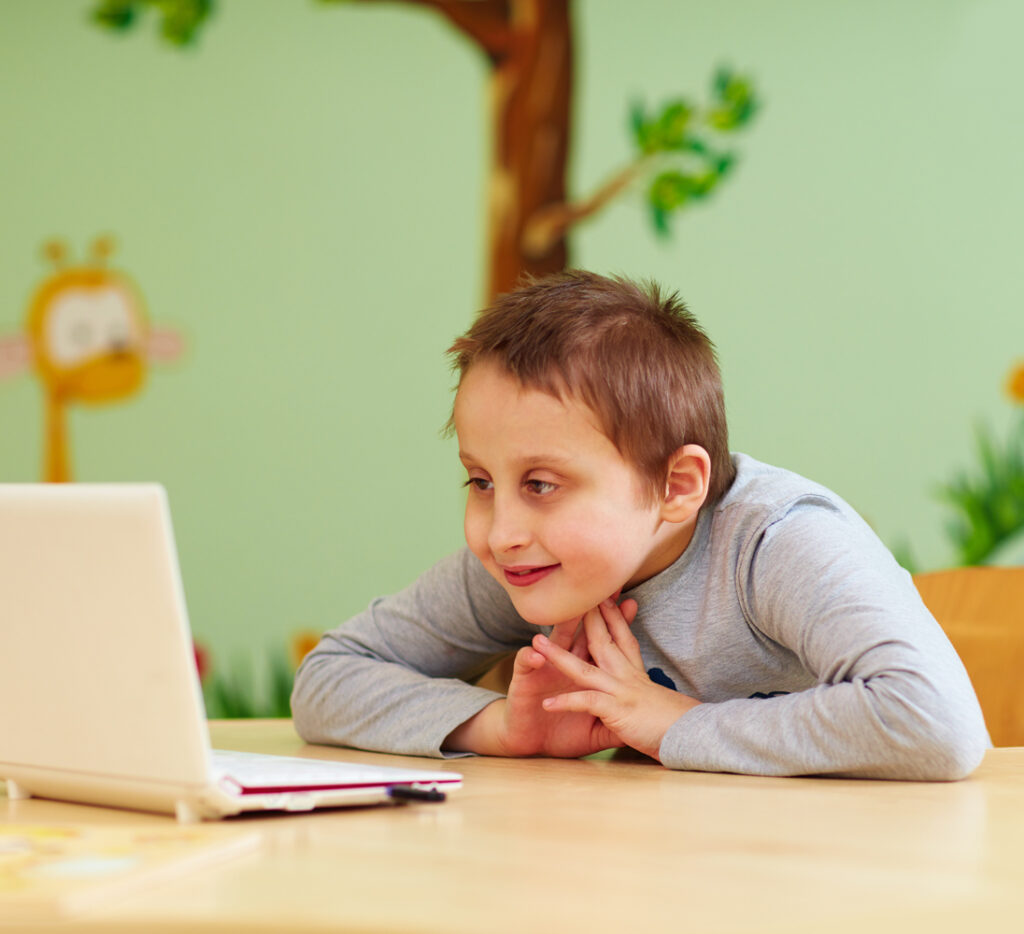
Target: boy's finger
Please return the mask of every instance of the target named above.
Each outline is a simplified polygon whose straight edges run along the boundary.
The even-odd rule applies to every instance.
[[[542,634],[537,634],[533,640],[533,646],[547,661],[563,674],[582,686],[604,691],[612,691],[615,681],[598,667],[555,645]]]
[[[625,601],[633,606],[627,606],[628,615],[622,611],[622,607],[616,607],[612,604],[602,604],[601,611],[612,638],[622,653],[633,667],[643,669],[643,662],[638,642],[631,630],[630,624],[635,617],[637,608],[635,601]]]
[[[585,628],[581,623],[572,645],[569,650],[575,656],[585,661],[590,659],[590,653],[589,644]]]
[[[589,614],[583,619],[591,642],[591,653],[594,659],[602,668],[618,677],[622,677],[631,669],[643,667],[638,644],[619,608],[612,601],[604,601],[595,611],[593,617]]]
[[[596,663],[604,667],[614,663],[614,657],[615,641],[605,616],[606,604],[602,604],[590,611],[584,616],[583,623],[587,636],[591,655]]]
[[[513,678],[517,675],[521,676],[530,673],[543,666],[546,660],[543,655],[531,646],[524,646],[516,652],[513,665]]]
[[[612,714],[613,701],[608,695],[599,691],[587,690],[558,695],[543,700],[542,705],[545,710],[552,712],[581,712],[588,713],[600,719]]]

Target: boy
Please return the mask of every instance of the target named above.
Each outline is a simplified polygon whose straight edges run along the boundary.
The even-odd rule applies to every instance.
[[[296,728],[306,740],[400,753],[580,756],[610,747],[631,746],[672,768],[782,775],[827,774],[861,777],[945,780],[963,778],[975,768],[989,742],[981,713],[961,662],[902,570],[863,521],[835,494],[800,477],[729,452],[720,376],[712,345],[679,300],[624,280],[576,271],[541,280],[497,299],[449,350],[460,378],[451,419],[468,479],[465,530],[468,548],[438,564],[403,592],[377,601],[346,625],[326,634],[298,671],[292,702]],[[518,650],[507,696],[473,686],[466,681],[510,650]]]

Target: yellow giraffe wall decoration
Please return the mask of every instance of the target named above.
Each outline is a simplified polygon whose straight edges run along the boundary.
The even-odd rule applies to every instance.
[[[174,359],[182,353],[183,342],[176,331],[149,325],[142,296],[127,275],[106,267],[114,246],[110,237],[99,237],[93,243],[88,263],[69,266],[66,247],[56,240],[46,244],[45,253],[56,269],[38,287],[30,302],[23,333],[0,337],[0,380],[32,367],[43,388],[45,408],[44,479],[49,482],[71,481],[67,410],[72,403],[99,404],[114,402],[135,394],[143,386],[149,361]]]

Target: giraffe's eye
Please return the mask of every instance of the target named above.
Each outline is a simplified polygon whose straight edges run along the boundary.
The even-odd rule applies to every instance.
[[[47,349],[52,360],[62,366],[71,366],[93,357],[119,350],[137,348],[141,339],[138,319],[126,295],[119,289],[107,287],[100,289],[70,288],[59,294],[48,310],[45,336]]]
[[[71,315],[70,317],[67,337],[70,344],[77,348],[86,349],[93,345],[94,339],[94,328],[86,315]]]

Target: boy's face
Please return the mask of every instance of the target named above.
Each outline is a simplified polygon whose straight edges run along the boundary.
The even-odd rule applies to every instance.
[[[578,618],[600,602],[656,574],[674,561],[685,548],[693,529],[667,528],[660,515],[660,504],[644,505],[642,479],[604,434],[591,408],[571,398],[562,401],[544,392],[524,387],[496,363],[485,360],[474,363],[462,379],[453,411],[461,458],[469,476],[465,523],[466,540],[471,550],[509,595],[520,616],[537,625],[553,625]]]

